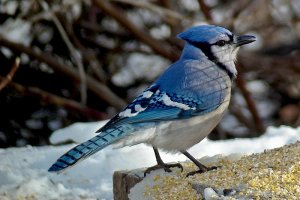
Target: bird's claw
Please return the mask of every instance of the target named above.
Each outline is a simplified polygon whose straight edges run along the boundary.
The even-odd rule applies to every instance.
[[[221,168],[221,166],[214,166],[210,167],[206,167],[206,169],[201,169],[187,173],[186,177],[192,176],[198,173],[201,173],[199,174],[203,173],[213,170],[215,170],[219,168]]]
[[[172,170],[170,168],[176,167],[181,169],[181,173],[183,170],[183,168],[181,164],[180,163],[168,164],[163,163],[163,164],[156,165],[151,167],[147,168],[144,173],[144,177],[146,177],[147,174],[150,174],[150,172],[158,169],[164,169],[165,172],[172,172]]]

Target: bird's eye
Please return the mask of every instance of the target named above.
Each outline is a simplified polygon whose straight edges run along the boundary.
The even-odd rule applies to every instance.
[[[221,40],[215,43],[217,44],[215,45],[222,46],[226,45],[227,42],[224,40]]]

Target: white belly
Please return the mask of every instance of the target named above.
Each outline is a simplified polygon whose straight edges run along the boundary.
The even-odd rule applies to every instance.
[[[161,125],[156,128],[153,139],[147,142],[153,146],[163,149],[167,151],[173,151],[186,150],[198,143],[202,140],[215,128],[222,118],[228,106],[229,100],[212,112],[204,115],[184,120],[178,120],[166,123]]]

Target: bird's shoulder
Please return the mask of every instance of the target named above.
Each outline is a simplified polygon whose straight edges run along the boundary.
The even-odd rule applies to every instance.
[[[231,88],[231,82],[230,78],[226,72],[218,67],[216,64],[204,58],[196,60],[192,59],[183,59],[171,66],[166,73],[165,73],[156,81],[160,86],[161,91],[165,91],[172,97],[177,99],[183,98],[187,98],[195,100],[199,102],[199,104],[206,102],[210,103],[210,100],[220,96],[224,97],[228,91],[227,88]]]

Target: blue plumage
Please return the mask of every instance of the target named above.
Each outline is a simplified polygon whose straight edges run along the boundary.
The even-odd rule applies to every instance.
[[[232,37],[233,37],[233,34],[228,30],[222,27],[211,25],[201,25],[203,26],[198,26],[191,28],[184,32],[179,34],[178,35],[177,37],[186,41],[190,43],[198,43],[200,42],[213,44],[215,42],[227,36]],[[202,35],[201,36],[201,37],[198,36]]]
[[[146,143],[152,145],[156,152],[156,156],[160,156],[156,148],[161,148],[170,151],[180,151],[185,155],[190,156],[185,150],[199,142],[210,133],[213,128],[219,123],[229,103],[232,78],[236,75],[234,61],[238,47],[243,44],[249,43],[254,41],[254,37],[235,36],[225,28],[209,25],[193,27],[178,35],[179,38],[186,40],[186,44],[179,60],[173,64],[148,88],[121,112],[113,118],[103,127],[97,131],[99,135],[75,147],[59,158],[48,171],[60,171],[93,154],[111,144],[132,145],[139,143]],[[158,160],[158,164],[165,167],[166,165]],[[194,162],[201,169],[201,164]],[[148,134],[143,131],[148,129]]]

